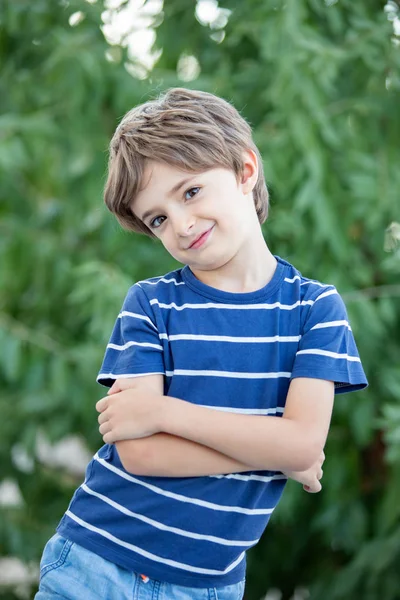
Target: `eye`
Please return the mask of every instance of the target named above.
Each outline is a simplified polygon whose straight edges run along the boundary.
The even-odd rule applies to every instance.
[[[188,200],[192,198],[196,195],[197,195],[200,190],[200,187],[193,187],[189,189],[184,193],[185,200]]]
[[[167,217],[161,216],[156,216],[150,223],[150,228],[154,229],[158,228],[162,225],[166,218]]]

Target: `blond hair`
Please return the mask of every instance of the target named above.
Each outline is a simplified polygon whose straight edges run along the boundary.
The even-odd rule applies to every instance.
[[[108,174],[104,192],[104,200],[109,210],[115,215],[122,226],[126,229],[154,236],[150,229],[138,218],[134,215],[131,206],[139,191],[145,187],[144,174],[147,161],[152,160],[168,164],[190,172],[199,172],[218,167],[231,169],[239,180],[243,172],[243,151],[250,149],[256,153],[258,161],[258,178],[253,191],[254,204],[260,224],[266,220],[268,213],[268,193],[265,182],[261,157],[252,137],[250,126],[230,103],[210,93],[179,88],[172,88],[158,98],[147,102],[130,110],[123,118],[110,143]]]

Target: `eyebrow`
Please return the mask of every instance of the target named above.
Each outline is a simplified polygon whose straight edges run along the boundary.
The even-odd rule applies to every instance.
[[[181,187],[182,187],[186,184],[191,180],[193,176],[192,176],[179,181],[167,194],[167,196],[171,197],[172,196],[179,191]],[[157,212],[157,209],[153,208],[148,210],[142,215],[141,220],[144,222],[153,212]]]

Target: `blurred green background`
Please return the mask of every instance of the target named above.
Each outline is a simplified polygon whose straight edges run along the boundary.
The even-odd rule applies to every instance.
[[[367,0],[163,0],[112,2],[73,0],[0,1],[0,385],[0,599],[33,598],[41,552],[82,478],[85,461],[101,444],[94,405],[104,393],[95,381],[108,338],[127,289],[138,279],[159,275],[177,266],[155,241],[124,232],[103,206],[102,191],[105,180],[108,142],[125,111],[171,86],[185,86],[212,92],[232,101],[254,128],[254,136],[262,154],[272,207],[264,231],[271,251],[292,262],[307,276],[335,284],[344,298],[370,386],[365,392],[337,397],[326,453],[322,494],[308,495],[292,481],[259,545],[249,553],[245,599],[390,600],[400,599],[400,201],[400,4]]]

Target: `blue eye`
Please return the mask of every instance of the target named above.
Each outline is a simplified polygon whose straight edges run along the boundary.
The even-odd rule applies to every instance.
[[[200,191],[200,187],[192,187],[186,191],[184,195],[186,201],[194,197]]]
[[[161,226],[164,221],[166,217],[162,216],[156,216],[150,223],[150,227],[153,228],[157,228]]]

